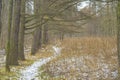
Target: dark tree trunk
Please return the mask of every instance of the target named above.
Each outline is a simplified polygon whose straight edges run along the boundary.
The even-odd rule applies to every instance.
[[[60,38],[61,42],[64,38],[64,33],[62,32],[59,33]]]
[[[10,43],[11,29],[12,19],[13,5],[13,0],[10,0],[9,3],[9,12],[8,25],[8,38],[7,42],[6,55],[6,71],[9,72],[10,70],[9,65],[10,61],[9,63],[10,50]]]
[[[34,33],[33,38],[32,46],[31,51],[31,55],[35,55],[35,54],[41,46],[41,27],[37,27]],[[34,1],[35,5],[34,3],[35,13],[36,15],[40,15],[40,0],[36,0]],[[40,21],[41,23],[41,16],[37,17],[39,16],[36,16],[36,20],[37,22]]]
[[[35,54],[41,46],[41,28],[37,28],[34,34],[33,43],[32,44],[31,55],[35,55]]]
[[[21,0],[21,13],[20,24],[19,37],[19,48],[18,59],[23,60],[25,60],[24,49],[24,38],[25,24],[25,0]]]
[[[43,45],[47,44],[48,38],[47,30],[47,26],[45,25],[43,26],[42,27],[42,43]]]
[[[10,44],[10,50],[9,61],[9,65],[18,65],[18,40],[19,32],[20,18],[20,12],[21,0],[14,0],[13,3],[14,4],[13,7],[13,15],[12,26],[11,31]]]
[[[117,34],[117,46],[118,58],[119,68],[120,66],[120,0],[118,0],[117,7],[117,31],[118,29]],[[120,67],[118,70],[118,79],[116,80],[119,80],[120,78]]]
[[[48,42],[48,28],[49,27],[45,26],[44,33],[44,44],[47,44]]]
[[[119,67],[120,65],[120,0],[118,0],[117,11],[117,21],[118,25],[117,26],[118,30],[117,39],[118,43],[117,44],[118,55]]]
[[[2,7],[2,0],[0,0],[0,37],[1,37],[2,25],[2,19],[1,21],[2,17],[1,19]]]

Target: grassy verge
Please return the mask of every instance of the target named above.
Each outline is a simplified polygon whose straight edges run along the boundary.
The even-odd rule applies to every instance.
[[[54,77],[50,76],[50,74],[46,72],[43,71],[45,70],[43,65],[39,70],[39,72],[41,72],[38,77],[39,79],[40,80],[68,80],[63,77],[65,76],[60,76]]]
[[[40,74],[47,78],[48,80],[58,80],[62,78],[63,79],[69,80],[73,80],[74,78],[79,79],[84,79],[88,78],[92,80],[97,80],[94,78],[96,78],[95,76],[97,73],[98,71],[99,76],[102,76],[96,79],[98,80],[110,80],[113,78],[110,76],[114,74],[111,74],[116,72],[114,71],[117,71],[118,64],[117,55],[117,43],[116,38],[104,37],[83,37],[81,38],[74,38],[66,39],[61,42],[62,47],[63,47],[61,55],[51,61],[45,65],[43,67],[43,74]],[[103,70],[105,69],[110,71],[111,72],[107,73]],[[105,78],[107,74],[108,76],[109,77]],[[102,75],[105,73],[106,73],[106,75]],[[57,76],[57,79],[56,78]]]
[[[21,76],[20,75],[19,73],[20,69],[24,69],[25,67],[30,65],[34,63],[33,62],[36,60],[27,59],[24,61],[19,61],[19,65],[17,66],[11,66],[10,69],[11,67],[11,71],[10,72],[6,72],[5,69],[4,65],[3,67],[0,67],[0,80],[19,80],[17,79]]]
[[[50,47],[52,46],[49,46],[47,47],[43,49],[43,48],[37,52],[37,54],[33,56],[32,55],[31,56],[29,52],[29,54],[25,54],[26,58],[26,60],[24,61],[19,61],[19,66],[11,66],[11,72],[9,72],[9,73],[5,71],[5,66],[1,67],[0,68],[0,80],[18,80],[18,79],[20,76],[19,71],[20,73],[20,70],[25,68],[25,67],[29,66],[35,62],[37,60],[42,58],[46,58],[53,55],[52,52],[51,53],[48,49],[52,48]]]

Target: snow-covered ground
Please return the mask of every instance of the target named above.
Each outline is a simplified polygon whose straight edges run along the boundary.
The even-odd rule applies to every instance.
[[[39,68],[49,62],[51,63],[50,64],[46,66],[48,66],[47,72],[52,73],[49,75],[53,75],[51,76],[56,77],[61,76],[61,77],[66,79],[69,80],[97,80],[104,79],[111,80],[115,80],[118,75],[118,69],[117,71],[118,67],[117,58],[116,56],[112,56],[108,58],[110,60],[105,60],[104,56],[101,54],[97,57],[96,57],[92,55],[75,56],[62,59],[59,60],[54,62],[55,63],[50,62],[53,59],[60,55],[62,49],[61,47],[53,46],[52,46],[54,53],[54,55],[50,57],[46,58],[43,58],[36,61],[31,65],[25,68],[20,70],[20,75],[21,75],[19,79],[20,80],[40,80],[39,77],[41,73],[42,75],[42,71],[39,71]],[[116,52],[116,49],[112,49],[112,52]],[[29,52],[30,50],[31,49],[27,50],[25,50]],[[0,59],[0,60],[4,58],[3,57],[1,58]],[[0,56],[4,56],[6,55],[2,55]],[[0,51],[3,52],[5,51]],[[45,77],[47,77],[46,75]]]
[[[53,47],[54,51],[54,55],[50,57],[42,59],[40,59],[35,62],[31,65],[27,67],[23,70],[20,71],[21,76],[20,79],[21,80],[39,80],[37,77],[40,72],[39,73],[39,68],[43,65],[45,64],[54,58],[56,58],[57,55],[60,54],[61,50],[61,48],[54,46]]]
[[[45,72],[48,72],[50,75],[55,77],[62,76],[62,78],[64,78],[68,80],[105,80],[103,79],[108,80],[115,80],[117,78],[118,74],[118,70],[117,70],[118,68],[117,63],[114,63],[110,61],[107,61],[103,59],[93,56],[89,55],[88,56],[86,55],[78,57],[73,57],[59,60],[52,63],[52,61],[48,66],[47,64],[47,68]],[[110,59],[113,60],[115,59]]]
[[[5,57],[6,59],[5,54],[5,49],[1,49],[0,52],[0,67],[5,65]]]

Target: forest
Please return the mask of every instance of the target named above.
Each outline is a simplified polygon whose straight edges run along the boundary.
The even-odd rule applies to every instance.
[[[0,80],[120,80],[120,0],[0,0]]]

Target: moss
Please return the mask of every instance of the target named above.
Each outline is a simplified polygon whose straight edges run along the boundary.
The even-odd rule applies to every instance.
[[[0,80],[8,80],[12,79],[13,80],[17,80],[18,76],[18,73],[14,72],[10,71],[12,72],[7,72],[6,73],[5,68],[1,67],[3,68],[0,68]]]
[[[24,61],[19,61],[21,67],[22,66],[28,66],[34,63],[34,60],[26,60]]]

